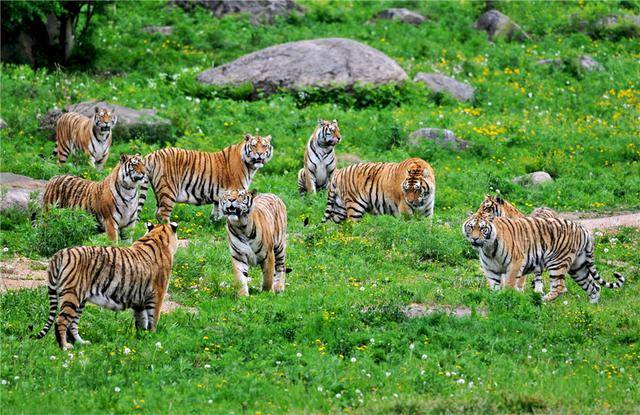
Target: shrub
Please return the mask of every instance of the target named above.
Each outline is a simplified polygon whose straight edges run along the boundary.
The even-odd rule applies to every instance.
[[[61,249],[68,247],[81,245],[85,241],[87,237],[95,232],[97,225],[95,218],[90,214],[84,211],[73,209],[52,209],[47,212],[44,212],[38,222],[34,233],[32,247],[39,254],[43,256],[50,256]]]

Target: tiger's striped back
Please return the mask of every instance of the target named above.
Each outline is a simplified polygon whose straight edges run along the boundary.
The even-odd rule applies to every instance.
[[[339,224],[346,219],[359,220],[365,213],[398,215],[402,213],[410,214],[415,212],[430,217],[433,213],[436,186],[434,171],[428,163],[418,158],[411,158],[399,163],[360,163],[336,170],[328,188],[328,200],[323,222],[330,219]]]
[[[58,161],[62,163],[66,162],[69,155],[75,154],[78,150],[86,154],[90,157],[90,163],[95,166],[100,170],[107,161],[112,140],[112,128],[116,125],[117,119],[113,111],[103,108],[95,107],[95,112],[92,118],[84,116],[83,114],[72,112],[65,113],[56,121],[56,147],[53,154],[58,157]]]
[[[146,170],[143,160],[139,154],[129,156],[122,154],[120,162],[104,180],[100,182],[92,181],[70,175],[54,176],[47,184],[43,196],[43,206],[45,210],[52,205],[61,208],[80,208],[94,215],[103,230],[107,232],[109,238],[115,242],[119,230],[121,234],[123,230],[134,225],[137,220],[137,185],[145,178]]]
[[[618,288],[624,284],[624,277],[615,272],[617,281],[613,283],[607,282],[600,277],[594,266],[593,240],[589,231],[580,224],[559,218],[527,217],[522,218],[490,217],[481,213],[475,213],[463,225],[463,233],[479,253],[481,265],[491,285],[500,284],[513,287],[517,278],[536,270],[541,271],[545,269],[550,271],[552,290],[544,299],[550,301],[556,298],[565,291],[564,275],[568,273],[588,294],[591,302],[597,302],[600,295],[600,287]],[[502,280],[502,274],[506,274],[506,280]]]
[[[485,214],[491,217],[499,217],[518,218],[527,216],[521,212],[512,204],[500,196],[485,195],[485,197],[477,212]],[[557,218],[558,216],[557,212],[547,207],[540,207],[533,210],[530,216],[533,217],[538,217]]]
[[[257,170],[271,159],[273,150],[270,141],[272,136],[260,137],[247,134],[243,142],[229,146],[218,152],[205,152],[172,148],[167,148],[153,152],[144,159],[148,172],[148,179],[154,192],[157,203],[156,216],[159,222],[167,222],[176,203],[186,203],[198,205],[213,204],[212,216],[219,217],[218,203],[223,192],[227,189],[247,189]],[[149,183],[145,182],[141,187],[141,191],[138,212],[143,208]]]
[[[136,319],[136,327],[143,329],[154,329],[159,318],[160,309],[167,286],[177,245],[176,224],[149,225],[147,233],[130,247],[77,247],[64,249],[53,255],[48,268],[48,290],[50,302],[50,310],[48,319],[43,329],[37,334],[37,338],[43,338],[56,320],[56,338],[61,348],[72,348],[68,340],[84,342],[79,335],[77,325],[87,301],[115,311],[133,308]]]
[[[298,172],[298,190],[301,195],[305,193],[315,193],[317,190],[326,188],[331,179],[336,166],[335,146],[341,141],[340,131],[336,119],[330,122],[325,120],[319,120],[315,130],[309,139],[305,150],[304,163],[304,167]]]

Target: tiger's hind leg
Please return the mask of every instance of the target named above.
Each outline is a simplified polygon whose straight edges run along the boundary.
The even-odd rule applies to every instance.
[[[274,292],[282,292],[285,290],[286,282],[286,275],[285,256],[285,252],[286,248],[284,244],[281,246],[276,246],[274,250],[275,256],[275,266],[276,278],[274,286]]]
[[[160,195],[157,202],[156,217],[159,223],[168,223],[172,211],[176,203],[174,198],[170,196],[166,195]]]
[[[77,299],[73,294],[66,294],[60,299],[62,304],[55,326],[55,332],[57,341],[60,347],[64,350],[73,348],[73,345],[67,341],[67,332],[75,319],[78,318],[77,309],[78,311],[79,305]]]
[[[134,308],[134,312],[135,324],[136,330],[146,330],[148,327],[148,318],[146,310],[142,307],[140,308]]]
[[[589,297],[589,301],[592,305],[598,303],[600,296],[601,288],[594,280],[591,276],[589,271],[590,265],[586,260],[577,268],[569,270],[569,274],[578,285],[586,292]]]
[[[265,259],[262,264],[263,278],[262,287],[262,291],[273,291],[273,282],[275,274],[275,256],[274,251],[270,251],[267,255]]]
[[[77,316],[69,326],[67,332],[67,341],[72,343],[87,344],[91,342],[83,340],[79,334],[78,328],[78,324],[84,309],[86,303],[82,302],[79,306],[77,310]]]
[[[361,220],[365,212],[365,210],[360,204],[355,201],[346,201],[346,210],[347,218],[353,221],[357,221]]]
[[[299,170],[297,178],[297,186],[300,196],[304,196],[307,190],[306,185],[306,178],[305,169],[303,168]]]

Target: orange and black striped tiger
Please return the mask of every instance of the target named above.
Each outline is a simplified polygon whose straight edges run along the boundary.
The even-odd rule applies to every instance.
[[[43,329],[35,337],[41,339],[48,333],[55,320],[55,333],[59,346],[64,349],[72,348],[72,343],[86,343],[79,334],[78,326],[85,304],[89,302],[116,311],[133,309],[137,329],[154,330],[160,317],[160,311],[168,283],[177,246],[176,223],[155,225],[148,223],[146,234],[129,247],[77,247],[64,249],[53,255],[48,268],[48,293],[50,301],[49,317]]]
[[[264,137],[245,134],[243,141],[225,148],[218,152],[213,153],[171,148],[162,149],[149,154],[145,159],[148,177],[142,185],[138,211],[144,206],[149,180],[157,201],[156,216],[159,222],[167,222],[176,203],[186,203],[198,205],[213,204],[212,215],[215,219],[220,218],[219,200],[223,192],[228,189],[247,189],[258,169],[262,167],[271,159],[273,151],[270,135]]]
[[[478,212],[482,212],[490,217],[500,217],[517,218],[526,217],[514,205],[499,196],[486,195],[482,203],[478,209]],[[535,208],[529,217],[535,217],[558,218],[558,214],[552,209],[545,207]],[[544,289],[544,286],[542,278],[542,272],[534,270],[534,278],[532,282],[535,292],[543,293]]]
[[[335,171],[328,188],[328,200],[323,222],[330,219],[336,223],[340,223],[346,219],[360,220],[365,213],[398,215],[403,213],[410,214],[416,212],[422,215],[431,216],[434,209],[436,185],[434,171],[428,163],[418,158],[411,158],[399,163],[364,163],[356,164]]]
[[[320,119],[316,128],[308,141],[305,152],[304,161],[304,167],[298,172],[298,190],[301,196],[305,193],[315,193],[317,190],[324,189],[330,181],[336,166],[335,146],[341,141],[340,131],[336,119],[330,122]]]
[[[542,298],[546,301],[552,301],[566,291],[564,276],[568,273],[588,295],[591,303],[598,303],[601,287],[618,288],[624,284],[624,277],[618,273],[614,273],[617,280],[614,284],[604,281],[597,272],[594,265],[594,243],[590,232],[581,225],[564,219],[543,217],[528,217],[520,218],[492,217],[482,212],[478,212],[467,218],[462,227],[463,234],[479,254],[481,266],[491,288],[512,287],[521,290],[525,284],[523,276],[533,271],[541,272],[546,269],[550,273],[551,283],[551,291]]]
[[[90,118],[84,115],[73,112],[69,112],[62,115],[56,122],[56,148],[52,154],[58,158],[58,162],[65,163],[70,154],[75,154],[78,150],[83,152],[89,156],[91,165],[101,170],[107,160],[112,140],[112,130],[117,122],[117,117],[114,110],[110,110],[106,108],[100,108],[96,106],[94,115]]]
[[[135,225],[137,220],[138,196],[138,185],[146,176],[146,169],[143,160],[139,154],[132,156],[121,154],[120,162],[104,180],[100,182],[92,181],[70,175],[56,176],[48,182],[43,195],[44,210],[53,205],[61,208],[76,207],[87,211],[95,216],[101,228],[113,242],[119,233],[121,239],[124,239],[124,230]]]
[[[248,274],[250,266],[261,265],[263,273],[262,290],[280,292],[284,291],[287,270],[285,265],[286,249],[287,209],[281,199],[274,195],[266,193],[257,195],[255,190],[250,192],[243,189],[225,191],[220,202],[223,215],[227,218],[227,233],[234,274],[239,296],[248,296]]]

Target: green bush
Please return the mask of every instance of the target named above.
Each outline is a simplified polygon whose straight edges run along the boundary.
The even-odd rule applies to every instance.
[[[81,245],[91,234],[95,233],[97,224],[95,218],[90,214],[84,211],[73,209],[52,209],[47,212],[44,212],[37,223],[33,237],[32,247],[39,254],[43,256],[50,256],[63,248]]]

